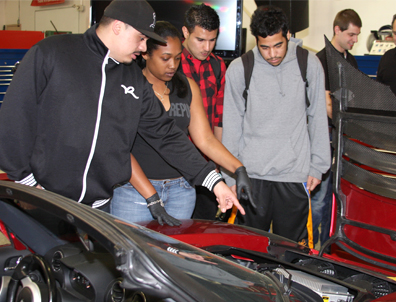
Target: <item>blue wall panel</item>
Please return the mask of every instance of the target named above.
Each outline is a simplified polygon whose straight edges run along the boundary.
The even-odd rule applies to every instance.
[[[12,79],[13,74],[12,73],[12,69],[17,61],[21,60],[28,50],[26,49],[0,49],[0,107],[2,103],[8,87]]]

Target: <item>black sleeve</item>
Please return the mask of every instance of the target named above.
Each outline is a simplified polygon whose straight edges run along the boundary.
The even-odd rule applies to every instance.
[[[377,71],[377,76],[376,78],[378,82],[384,83],[384,79],[383,77],[384,71],[386,64],[386,60],[385,55],[383,55],[380,60]]]
[[[395,74],[396,66],[396,48],[389,50],[382,56],[380,61],[379,64],[377,72],[377,81],[378,81],[390,87],[390,88],[395,95],[396,95],[396,72]]]
[[[19,66],[8,89],[0,111],[0,168],[5,171],[10,179],[15,180],[22,180],[31,174],[30,160],[36,135],[38,98],[46,84],[46,76],[44,70],[44,56],[37,45],[31,48],[24,57]]]

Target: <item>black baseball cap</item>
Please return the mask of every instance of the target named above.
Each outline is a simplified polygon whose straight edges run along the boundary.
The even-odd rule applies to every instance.
[[[166,43],[166,41],[154,32],[154,29],[156,21],[156,17],[155,13],[153,9],[147,1],[143,0],[113,0],[106,8],[103,15],[123,22],[131,26],[146,36],[162,43]]]

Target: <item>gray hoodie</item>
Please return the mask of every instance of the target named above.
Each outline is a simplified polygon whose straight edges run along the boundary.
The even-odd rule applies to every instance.
[[[250,177],[264,180],[284,182],[306,182],[309,175],[319,179],[330,168],[330,149],[326,108],[324,80],[324,74],[321,63],[313,53],[309,53],[307,75],[309,86],[308,95],[311,105],[306,109],[305,90],[305,84],[302,79],[296,56],[296,44],[301,44],[301,40],[291,39],[288,43],[288,52],[279,66],[273,66],[265,61],[256,46],[253,50],[255,60],[245,113],[245,101],[241,95],[245,87],[243,66],[241,58],[234,60],[227,70],[224,101],[223,124],[223,134],[222,141],[226,148],[244,164]],[[226,173],[223,173],[228,185],[235,185],[235,180]]]

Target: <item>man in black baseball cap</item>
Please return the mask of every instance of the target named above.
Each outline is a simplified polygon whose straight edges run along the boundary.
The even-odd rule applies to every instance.
[[[114,0],[107,8],[99,24],[88,29],[84,34],[56,35],[46,38],[35,45],[27,52],[14,76],[0,111],[0,169],[6,172],[9,178],[23,184],[51,191],[104,211],[109,211],[114,187],[132,180],[140,172],[138,164],[130,165],[136,162],[130,154],[137,133],[154,148],[193,185],[203,185],[215,193],[219,201],[219,206],[224,212],[234,204],[243,211],[236,197],[216,172],[214,164],[205,160],[186,136],[168,116],[161,103],[155,96],[151,86],[144,77],[141,70],[133,60],[142,52],[146,51],[146,41],[149,37],[165,43],[154,33],[155,13],[145,0]],[[181,223],[167,214],[154,188],[147,179],[133,185],[146,200],[153,217],[170,225],[176,225]]]
[[[122,63],[130,63],[138,55],[146,50],[146,42],[148,38],[152,38],[162,43],[166,43],[163,39],[154,32],[156,17],[155,13],[151,6],[145,0],[113,0],[107,7],[96,31],[99,37],[110,50],[110,56]]]
[[[160,36],[154,33],[154,29],[156,21],[156,15],[154,11],[150,5],[145,1],[139,0],[135,1],[121,0],[113,0],[107,7],[104,12],[104,16],[121,21],[135,28],[135,29],[148,37],[163,43],[167,43]]]

